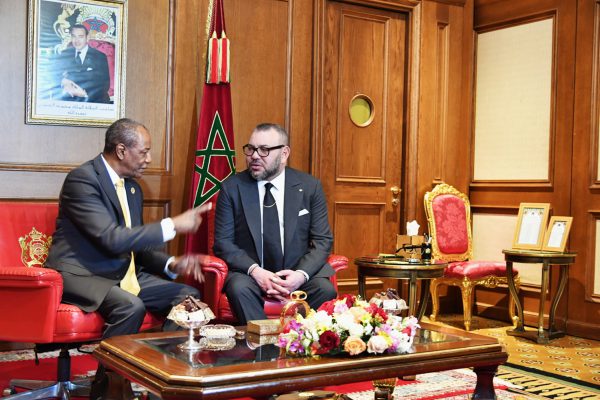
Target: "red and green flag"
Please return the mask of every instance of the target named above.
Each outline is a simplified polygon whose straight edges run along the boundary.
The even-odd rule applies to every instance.
[[[193,174],[191,196],[191,206],[196,207],[209,202],[215,203],[223,180],[235,172],[235,155],[231,101],[230,78],[229,40],[225,32],[225,22],[223,8],[223,0],[213,0],[209,10],[210,26],[208,34],[206,82],[203,89],[193,168]],[[212,234],[214,230],[214,203],[213,209],[208,215],[196,234],[188,235],[186,239],[186,253],[200,253],[207,254],[212,251]]]

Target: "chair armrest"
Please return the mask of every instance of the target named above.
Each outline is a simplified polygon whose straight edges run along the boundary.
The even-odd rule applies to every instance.
[[[348,268],[348,258],[344,256],[341,255],[331,254],[328,258],[327,262],[331,265],[334,270],[335,270],[336,274],[340,271],[344,270]]]
[[[337,276],[339,272],[348,268],[348,258],[344,256],[333,254],[331,254],[328,258],[327,262],[331,265],[335,272],[336,273],[329,278],[333,284],[337,292],[337,280],[338,276]]]
[[[184,276],[184,282],[187,284],[200,290],[203,301],[207,303],[212,310],[216,312],[219,301],[228,271],[228,267],[223,260],[214,256],[206,255],[201,257],[200,264],[201,270],[204,276],[204,282],[201,283],[194,279],[193,274],[188,274]]]
[[[51,269],[34,267],[0,267],[0,324],[0,340],[9,341],[44,343],[52,341],[56,323],[57,311],[61,300],[63,287],[61,275],[56,271]]]

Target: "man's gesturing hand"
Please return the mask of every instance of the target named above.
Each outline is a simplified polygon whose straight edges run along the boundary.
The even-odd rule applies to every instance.
[[[200,254],[190,254],[182,256],[176,257],[172,263],[168,267],[170,271],[179,275],[184,274],[188,276],[191,274],[196,282],[200,283],[204,283],[204,278],[203,274],[201,270],[201,263],[202,259],[206,257],[206,255]]]
[[[172,218],[174,225],[176,233],[193,233],[197,231],[202,221],[202,215],[208,211],[212,209],[212,203],[208,203],[199,207],[193,208],[188,210],[181,214],[177,216]]]

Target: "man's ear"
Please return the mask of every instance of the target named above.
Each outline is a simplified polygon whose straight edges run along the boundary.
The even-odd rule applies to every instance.
[[[118,143],[115,149],[115,150],[117,157],[119,160],[123,160],[124,158],[124,154],[126,150],[126,146],[122,143]]]

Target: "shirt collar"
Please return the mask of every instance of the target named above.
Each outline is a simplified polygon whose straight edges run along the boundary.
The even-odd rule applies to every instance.
[[[102,162],[103,161],[105,166],[106,166],[109,176],[114,186],[115,185],[116,185],[118,181],[120,181],[121,178],[120,177],[109,164],[103,156],[101,153]]]
[[[87,53],[89,46],[90,45],[86,45],[85,47],[80,50],[75,49],[77,55],[77,52],[80,52],[80,57],[84,57],[82,58],[84,59]]]

